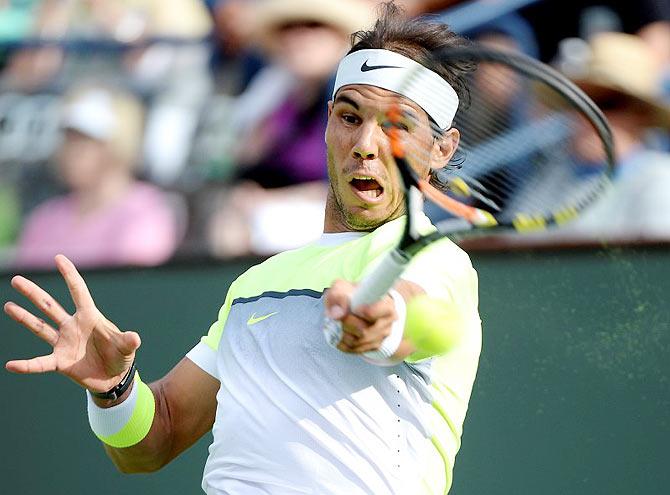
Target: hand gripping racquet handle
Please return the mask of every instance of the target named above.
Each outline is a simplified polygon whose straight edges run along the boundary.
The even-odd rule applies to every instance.
[[[350,305],[353,312],[362,305],[370,304],[382,299],[392,287],[404,270],[410,260],[404,253],[397,249],[394,249],[386,255],[375,269],[362,280],[360,284],[354,292],[352,296]],[[323,329],[326,340],[332,347],[336,347],[340,341],[342,336],[342,331],[341,322],[326,317],[324,321],[324,325]],[[390,354],[382,349],[378,351],[373,352],[371,357],[378,357],[379,353],[390,356],[395,352],[395,348]]]
[[[406,267],[410,258],[398,249],[394,249],[387,253],[378,266],[362,280],[360,284],[354,292],[351,299],[351,308],[354,313],[359,306],[370,304],[382,299],[393,286]]]

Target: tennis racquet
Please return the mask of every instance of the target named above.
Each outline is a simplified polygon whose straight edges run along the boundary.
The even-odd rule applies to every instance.
[[[460,131],[460,141],[457,152],[446,167],[432,171],[430,180],[420,179],[412,165],[429,159],[429,150],[416,145],[403,132],[403,114],[394,104],[384,121],[391,144],[391,150],[405,189],[406,222],[399,243],[360,284],[352,295],[351,310],[380,300],[394,284],[412,258],[426,246],[446,236],[464,237],[499,232],[535,232],[568,223],[606,191],[615,161],[612,136],[606,118],[589,97],[573,83],[547,65],[521,54],[489,48],[474,44],[466,47],[450,48],[433,54],[436,64],[470,64],[474,68],[469,77],[470,100],[461,102],[452,126]],[[324,327],[325,339],[335,347],[343,334],[340,322],[326,320]],[[420,233],[419,222],[426,212],[438,229],[424,236]],[[410,74],[403,83],[415,94],[422,89]],[[387,352],[373,351],[365,355],[375,358],[388,358]],[[437,139],[442,131],[433,122],[430,130]]]

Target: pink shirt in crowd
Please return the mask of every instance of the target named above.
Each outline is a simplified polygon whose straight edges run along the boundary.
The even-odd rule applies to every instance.
[[[157,265],[167,260],[174,252],[178,244],[179,230],[175,213],[163,192],[154,186],[137,181],[118,202],[82,218],[77,211],[76,199],[72,194],[52,199],[40,205],[29,215],[19,241],[16,265],[28,268],[54,268],[54,255],[61,253],[67,255],[78,267],[89,267],[135,265]]]

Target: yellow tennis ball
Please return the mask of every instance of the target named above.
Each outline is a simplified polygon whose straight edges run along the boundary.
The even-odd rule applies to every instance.
[[[423,294],[411,299],[407,304],[405,335],[414,345],[418,350],[431,355],[445,354],[459,342],[463,334],[466,322],[459,308],[442,300]]]

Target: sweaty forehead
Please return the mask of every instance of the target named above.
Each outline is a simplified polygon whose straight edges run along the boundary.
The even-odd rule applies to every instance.
[[[428,120],[428,115],[421,107],[411,100],[392,91],[370,85],[357,84],[342,87],[337,93],[334,100],[335,104],[341,101],[349,104],[354,103],[359,110],[368,110],[376,112],[384,112],[390,109],[392,105],[399,105],[402,111],[416,114],[416,117]]]

